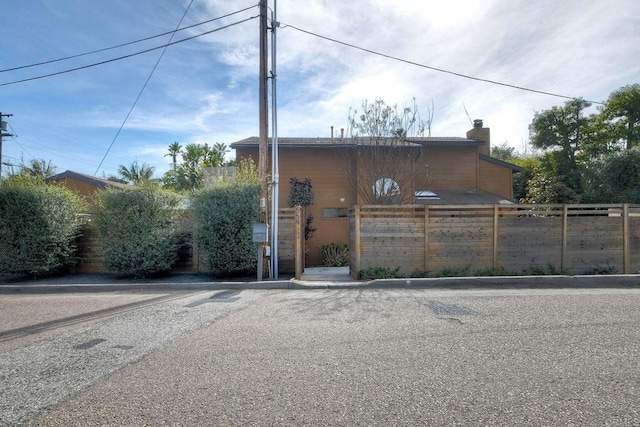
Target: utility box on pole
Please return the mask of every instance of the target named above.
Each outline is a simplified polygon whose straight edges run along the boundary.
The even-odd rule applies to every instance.
[[[14,115],[12,114],[4,114],[0,112],[0,181],[2,178],[2,149],[3,137],[8,136],[13,136],[12,134],[8,132],[8,123],[1,118],[5,117],[10,117]]]
[[[257,280],[262,281],[263,270],[264,266],[263,262],[264,256],[264,244],[269,242],[268,241],[267,223],[254,223],[252,230],[252,241],[259,244],[257,250]]]

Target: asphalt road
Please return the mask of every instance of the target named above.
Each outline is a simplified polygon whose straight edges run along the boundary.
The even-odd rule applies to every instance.
[[[296,290],[151,294],[122,296],[123,301],[99,304],[102,314],[93,317],[85,310],[79,318],[67,324],[75,309],[49,317],[30,333],[28,324],[0,331],[0,419],[3,425],[83,426],[88,425],[292,425],[388,426],[401,425],[530,425],[623,426],[640,425],[640,290],[629,289],[468,291],[391,289],[387,290]],[[1,296],[2,319],[19,305],[19,296]],[[34,319],[52,303],[45,295],[32,299]]]

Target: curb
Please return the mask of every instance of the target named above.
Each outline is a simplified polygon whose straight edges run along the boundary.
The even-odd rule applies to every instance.
[[[549,289],[558,288],[640,288],[640,275],[596,275],[594,276],[506,276],[484,277],[428,278],[393,279],[380,279],[369,281],[351,281],[347,282],[291,280],[248,282],[187,282],[101,283],[54,284],[48,283],[0,284],[0,294],[76,293],[132,291],[162,292],[171,291],[200,291],[233,289],[244,290],[284,290],[288,289],[307,290],[333,289],[337,290],[360,289],[458,289],[510,289],[533,288]]]

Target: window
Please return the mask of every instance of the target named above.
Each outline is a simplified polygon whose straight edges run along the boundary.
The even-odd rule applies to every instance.
[[[385,177],[386,178],[381,178],[376,181],[372,188],[375,198],[387,197],[396,196],[400,195],[400,186],[396,181],[391,178]]]
[[[431,191],[427,190],[419,190],[415,192],[415,199],[419,201],[422,200],[438,200],[439,198],[437,194]]]
[[[323,208],[323,218],[327,219],[340,218],[347,218],[348,216],[348,208],[336,208],[330,207],[328,208]]]
[[[391,178],[381,178],[377,180],[371,189],[373,192],[373,197],[377,204],[378,203],[384,204],[386,205],[390,203],[394,204],[400,202],[400,185],[396,181]]]

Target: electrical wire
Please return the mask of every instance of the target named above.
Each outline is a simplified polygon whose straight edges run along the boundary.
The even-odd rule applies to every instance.
[[[283,29],[288,27],[309,35],[345,46],[389,59],[431,70],[452,75],[459,77],[511,88],[550,96],[573,100],[583,99],[582,98],[569,96],[540,90],[533,89],[511,84],[496,81],[472,76],[423,64],[386,54],[345,42],[326,36],[321,35],[307,30],[302,29],[293,25],[281,23],[281,28]],[[604,105],[604,102],[586,100],[585,101],[593,104]]]
[[[120,44],[87,52],[77,54],[56,59],[25,65],[4,69],[0,70],[1,73],[19,70],[54,63],[89,55],[115,49],[154,39],[178,32],[193,28],[222,19],[241,13],[256,7],[258,5],[254,5],[244,9],[198,23],[171,31]]]
[[[224,26],[193,36],[159,46],[147,49],[130,54],[106,60],[56,72],[18,80],[2,83],[0,83],[0,87],[7,86],[52,77],[77,71],[102,65],[137,56],[157,50],[162,49],[207,35],[225,29],[232,27],[257,18],[259,16],[253,16],[243,20]]]
[[[171,45],[172,40],[185,17],[195,0],[191,0],[181,18],[169,40],[169,43],[165,46],[146,80],[120,126],[113,139],[106,151],[94,173],[95,177],[99,170],[121,132],[142,95],[150,80],[163,57],[169,45]]]

